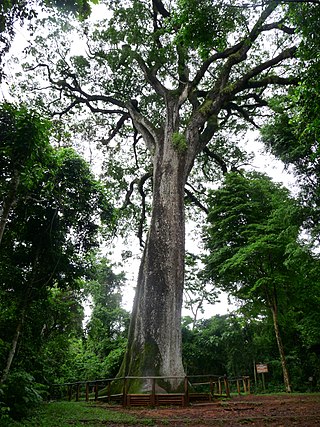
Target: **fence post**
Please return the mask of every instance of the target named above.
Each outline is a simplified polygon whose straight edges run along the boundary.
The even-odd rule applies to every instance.
[[[99,400],[98,399],[98,382],[95,382],[94,391],[95,389],[95,401]]]
[[[210,382],[210,394],[209,401],[211,401],[213,396],[214,396],[214,389],[213,380],[211,376],[209,380]]]
[[[228,379],[226,375],[224,377],[224,383],[227,397],[229,398],[230,396],[230,391]]]
[[[107,391],[108,395],[108,403],[110,403],[111,399],[111,381],[108,381]]]
[[[72,384],[68,385],[68,401],[71,401],[72,399]]]
[[[188,406],[189,404],[189,389],[188,378],[189,377],[185,376],[184,381],[184,406]]]
[[[157,379],[153,378],[151,380],[151,391],[150,402],[151,406],[155,406],[156,402],[156,395],[155,397],[156,391],[156,380]]]
[[[127,406],[127,377],[124,377],[123,392],[123,403],[122,401],[123,406]]]
[[[243,382],[244,391],[246,394],[247,390],[247,386],[245,377],[244,376],[242,380]]]
[[[79,382],[76,386],[76,400],[78,403],[79,399],[81,385]]]
[[[85,398],[88,403],[89,400],[89,384],[90,383],[86,382],[85,389]]]
[[[239,396],[241,393],[240,386],[240,382],[238,378],[236,381],[237,385],[237,390]]]

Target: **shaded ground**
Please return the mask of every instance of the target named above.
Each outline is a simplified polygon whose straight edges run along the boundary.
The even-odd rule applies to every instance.
[[[132,408],[128,409],[118,408],[114,408],[114,410],[124,412],[138,417],[141,421],[145,418],[151,419],[157,427],[162,427],[170,425],[172,427],[185,427],[195,426],[199,427],[210,426],[226,426],[230,427],[247,425],[256,427],[269,426],[287,427],[292,426],[311,427],[320,425],[320,394],[292,395],[280,395],[257,396],[253,395],[245,396],[238,396],[228,400],[224,400],[216,401],[212,403],[195,405],[185,408],[177,407],[167,408],[169,407],[151,409],[145,408]]]

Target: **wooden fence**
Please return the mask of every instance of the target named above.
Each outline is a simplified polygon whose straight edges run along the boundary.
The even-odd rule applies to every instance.
[[[140,377],[130,376],[119,378],[105,379],[90,381],[82,381],[57,385],[53,385],[51,389],[51,399],[81,400],[101,400],[111,403],[116,403],[125,406],[149,406],[172,405],[187,406],[191,403],[210,402],[217,397],[230,397],[232,393],[250,393],[250,379],[246,376],[235,378],[228,378],[227,376],[205,375],[198,375],[196,376],[174,377]],[[181,380],[181,393],[173,393],[157,392],[157,386],[159,381],[167,381],[170,380]],[[130,382],[135,380],[145,380],[150,382],[151,386],[148,392],[138,394],[130,393]],[[117,388],[123,391],[115,395],[112,390],[117,381],[121,383]]]

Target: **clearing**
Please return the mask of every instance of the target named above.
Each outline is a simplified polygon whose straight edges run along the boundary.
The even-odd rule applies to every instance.
[[[275,394],[273,395],[255,395],[239,396],[226,400],[218,400],[212,403],[195,405],[185,408],[178,407],[172,408],[157,408],[153,409],[139,408],[124,409],[116,408],[120,411],[137,417],[141,420],[145,418],[152,419],[157,427],[168,426],[175,427],[198,426],[196,427],[209,426],[226,426],[231,427],[236,426],[251,425],[256,427],[265,426],[291,426],[312,427],[316,425],[320,425],[320,394]]]

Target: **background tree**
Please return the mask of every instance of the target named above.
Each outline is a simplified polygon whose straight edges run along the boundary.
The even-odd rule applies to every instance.
[[[106,194],[93,176],[84,160],[71,149],[52,149],[47,141],[43,143],[45,148],[42,153],[45,157],[41,163],[36,155],[29,158],[34,160],[34,168],[26,168],[25,171],[38,171],[36,182],[32,182],[32,175],[24,176],[25,180],[29,179],[31,183],[27,193],[23,193],[24,187],[18,188],[14,208],[9,213],[6,223],[6,229],[0,246],[1,296],[1,303],[5,309],[1,316],[7,339],[12,340],[8,349],[6,365],[2,370],[1,382],[6,381],[23,327],[26,322],[36,303],[47,299],[49,290],[54,287],[65,289],[77,289],[79,279],[84,276],[89,264],[88,252],[97,246],[97,234],[101,220],[107,220],[112,223],[113,211]],[[4,147],[21,143],[29,136],[19,132],[21,127],[12,127],[2,142]],[[6,184],[1,189],[1,201],[6,199]],[[10,113],[19,115],[21,110],[13,108]],[[7,159],[15,150],[5,150]],[[8,164],[15,164],[16,159],[9,159]],[[16,131],[16,139],[8,139]],[[41,123],[36,115],[35,124]]]
[[[91,306],[92,310],[90,319],[86,327],[86,336],[85,347],[86,351],[96,356],[100,362],[103,368],[96,372],[96,378],[102,376],[111,378],[115,377],[119,370],[124,355],[127,342],[127,337],[129,321],[129,313],[121,307],[122,295],[121,291],[125,283],[125,278],[123,273],[119,274],[114,273],[110,264],[105,258],[102,258],[96,267],[92,274],[92,280],[87,285],[86,289],[92,300]]]
[[[320,24],[318,5],[308,5],[303,4],[292,4],[290,8],[292,21],[296,24],[303,41],[299,47],[298,54],[306,68],[299,85],[290,91],[288,95],[274,98],[271,104],[274,113],[268,124],[262,128],[261,136],[266,147],[270,152],[283,161],[287,168],[292,167],[300,187],[300,196],[303,204],[309,207],[309,212],[305,224],[316,240],[316,245],[319,237],[319,140],[319,108],[320,104],[319,91],[319,75],[320,69],[319,54],[320,40],[319,42]]]
[[[131,207],[129,197],[136,187],[143,203],[141,225],[149,211],[144,203],[152,190],[152,206],[150,212],[150,227],[145,241],[130,329],[128,347],[122,370],[123,374],[144,376],[151,375],[183,376],[180,323],[184,276],[185,209],[184,201],[186,188],[188,197],[197,202],[190,189],[199,187],[201,180],[192,173],[203,169],[205,176],[211,176],[209,161],[224,172],[233,166],[234,153],[239,151],[226,145],[223,131],[236,132],[247,122],[255,126],[255,119],[268,104],[269,88],[279,89],[298,82],[301,69],[293,65],[299,43],[291,23],[286,3],[275,1],[244,7],[235,2],[213,2],[205,0],[196,3],[183,1],[171,2],[154,1],[142,2],[133,0],[123,4],[106,1],[111,16],[92,29],[88,24],[83,30],[87,38],[90,56],[70,56],[45,44],[56,38],[58,32],[41,40],[39,61],[35,61],[33,69],[46,71],[53,89],[61,94],[50,105],[55,112],[66,113],[80,106],[85,106],[98,115],[98,121],[110,130],[103,140],[113,153],[118,152],[123,145],[117,135],[127,137],[132,134],[131,161],[120,168],[120,181],[128,181],[135,165],[136,177],[129,184],[126,205]],[[48,61],[43,58],[46,48],[49,53]],[[265,52],[266,39],[271,49]]]
[[[36,187],[37,187],[43,178],[43,169],[41,165],[47,162],[50,150],[49,139],[49,133],[50,123],[34,111],[28,109],[24,106],[16,107],[7,103],[1,104],[0,115],[0,165],[2,172],[2,178],[0,182],[0,189],[1,195],[0,204],[0,245],[2,240],[3,235],[11,210],[16,203],[19,197],[23,197],[27,201],[28,194]]]
[[[237,377],[250,374],[252,370],[253,362],[255,358],[260,356],[260,352],[267,354],[271,354],[265,350],[265,345],[256,345],[255,340],[257,336],[261,337],[262,329],[259,321],[252,320],[250,321],[243,316],[236,313],[221,316],[219,315],[214,316],[209,319],[203,319],[197,322],[195,327],[190,329],[188,323],[188,319],[184,319],[182,332],[183,340],[183,353],[184,363],[188,374],[193,375],[210,374],[222,376],[226,374],[230,377]]]
[[[41,347],[40,361],[43,361],[43,371],[49,384],[58,384],[82,380],[93,380],[101,378],[112,378],[116,376],[123,358],[126,345],[129,313],[121,307],[121,291],[125,281],[123,273],[115,274],[112,265],[103,257],[93,257],[91,269],[87,271],[87,278],[81,285],[81,298],[87,300],[86,305],[90,304],[91,311],[88,319],[77,324],[77,313],[68,309],[68,314],[65,318],[72,317],[68,323],[69,327],[63,326],[65,321],[60,322],[60,313],[72,303],[72,299],[68,298],[62,293],[64,304],[58,302],[55,317],[46,339]],[[83,300],[80,313],[83,314]]]
[[[206,261],[208,272],[215,282],[245,302],[248,300],[261,307],[267,307],[271,313],[281,361],[286,390],[290,393],[291,389],[280,325],[281,313],[287,309],[291,296],[297,292],[304,279],[304,275],[297,275],[297,268],[291,264],[290,260],[294,251],[301,250],[298,241],[301,221],[297,204],[289,195],[287,190],[273,183],[270,179],[263,175],[253,174],[246,177],[239,174],[231,174],[225,177],[225,181],[221,188],[211,193],[209,203],[211,207],[208,218],[209,224],[207,228],[207,246],[210,252]]]

